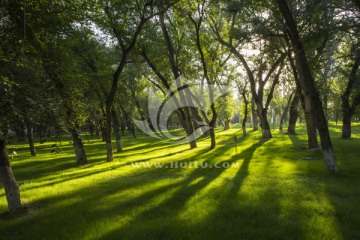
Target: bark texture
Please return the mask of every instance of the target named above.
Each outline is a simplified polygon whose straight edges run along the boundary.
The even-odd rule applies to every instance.
[[[86,154],[84,148],[82,140],[79,132],[77,128],[72,128],[71,131],[73,143],[74,150],[76,155],[76,161],[78,165],[83,165],[88,163]]]
[[[8,208],[10,212],[13,212],[18,210],[22,208],[22,206],[20,196],[19,186],[18,186],[12,171],[9,160],[6,148],[6,144],[4,139],[0,139],[0,172],[1,178],[5,191],[6,198],[8,203]]]

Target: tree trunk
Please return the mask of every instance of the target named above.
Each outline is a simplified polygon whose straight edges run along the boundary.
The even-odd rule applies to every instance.
[[[95,126],[95,130],[96,138],[98,139],[102,138],[100,137],[99,124],[96,124]]]
[[[212,114],[213,114],[211,121],[209,123],[210,128],[209,132],[211,140],[211,142],[210,149],[214,149],[216,145],[215,130],[215,126],[217,118],[217,114],[216,110],[215,105],[213,102],[211,105]],[[211,96],[212,99],[213,97],[212,89],[209,88]]]
[[[209,132],[210,138],[211,140],[210,149],[214,149],[216,145],[215,131],[214,127],[210,127]]]
[[[269,120],[268,122],[267,115],[267,109],[263,109],[261,113],[260,119],[261,121],[262,134],[262,138],[269,139],[267,138],[272,138],[270,127]]]
[[[244,107],[244,113],[242,121],[242,132],[244,137],[245,137],[247,133],[246,132],[246,123],[248,115],[248,105],[249,103],[246,97],[246,94],[244,90],[242,93],[242,94],[244,101],[245,106]]]
[[[230,128],[229,124],[230,126],[230,122],[228,118],[225,118],[224,123],[224,130],[228,130]]]
[[[346,139],[350,139],[351,137],[351,123],[352,115],[347,112],[346,112],[343,117],[342,135],[342,138]]]
[[[303,104],[305,119],[306,124],[308,139],[308,149],[315,149],[319,148],[319,146],[317,136],[317,128],[316,124],[315,115],[311,107],[309,102],[312,101],[308,98],[310,97],[305,96],[304,99],[304,106]]]
[[[117,113],[113,110],[112,109],[112,113],[114,129],[116,141],[116,146],[117,152],[121,152],[122,150],[121,138],[119,124]]]
[[[288,6],[286,0],[276,0],[278,4],[281,13],[284,18],[286,23],[296,59],[299,73],[301,86],[304,91],[304,95],[309,97],[311,109],[314,112],[317,126],[319,131],[321,141],[321,145],[326,166],[328,171],[333,172],[337,172],[338,170],[331,140],[326,119],[318,91],[317,91],[314,79],[312,75],[310,67],[308,63],[307,57],[298,31],[296,23]]]
[[[344,92],[341,97],[341,98],[343,117],[342,138],[346,139],[351,138],[351,122],[352,118],[355,113],[357,107],[360,103],[360,93],[357,93],[352,102],[352,106],[349,101],[352,90],[353,90],[357,80],[357,73],[360,66],[360,56],[358,56],[355,60],[350,73],[348,83],[346,88]]]
[[[34,144],[33,133],[33,129],[31,125],[29,124],[31,123],[27,123],[26,128],[27,126],[27,133],[29,145],[30,150],[31,154],[31,156],[36,156],[36,152]]]
[[[10,212],[13,212],[22,208],[22,203],[21,205],[19,186],[18,186],[12,171],[9,160],[6,148],[5,140],[1,139],[0,140],[0,172],[1,178],[5,191],[6,198],[8,203],[8,208]]]
[[[283,112],[281,116],[279,128],[279,131],[282,131],[283,129],[283,124],[285,120],[285,118],[289,109],[290,104],[291,106],[292,101],[292,97],[294,93],[292,93],[289,98]]]
[[[253,98],[252,97],[252,102],[251,106],[252,116],[253,126],[253,130],[258,130],[258,121],[257,117],[258,119],[257,113],[255,107],[255,102]]]
[[[178,88],[182,87],[181,84],[181,75],[179,70],[179,66],[177,66],[176,53],[165,23],[165,14],[160,12],[159,19],[161,28],[164,38],[168,52],[168,58],[171,69]],[[192,149],[197,147],[196,140],[195,138],[189,138],[194,132],[194,126],[193,126],[190,114],[190,110],[187,103],[184,91],[178,91],[179,98],[181,102],[184,107],[182,109],[178,109],[179,113],[181,113],[181,118],[183,125],[189,140],[190,148]],[[178,100],[175,97],[174,100]]]
[[[88,163],[87,158],[83,144],[80,134],[77,128],[72,128],[71,131],[73,143],[73,145],[76,157],[76,161],[78,165],[83,165]]]
[[[136,134],[136,130],[134,126],[129,122],[128,126],[133,139],[136,139],[137,138]]]
[[[112,105],[112,101],[109,105],[109,103],[106,103],[106,111],[105,109],[106,115],[106,121],[105,136],[107,153],[107,157],[106,161],[109,162],[113,161],[113,157],[112,138],[112,119],[111,115]]]
[[[305,115],[305,120],[307,129],[308,143],[308,149],[315,149],[319,148],[319,144],[318,144],[316,128],[315,116],[310,103],[311,101],[309,97],[305,91],[302,91],[299,74],[298,73],[299,71],[297,70],[298,66],[294,61],[292,57],[290,52],[288,52],[288,57],[293,73],[296,85],[297,90],[297,94],[301,103],[301,105]],[[294,126],[294,133],[295,131],[295,124]],[[296,120],[295,118],[295,122],[296,124]],[[301,123],[301,118],[300,121]]]
[[[286,134],[293,135],[297,134],[296,133],[296,124],[298,116],[298,105],[300,100],[301,90],[299,89],[300,90],[296,90],[296,93],[292,101],[291,101],[289,113],[289,120],[287,132]]]

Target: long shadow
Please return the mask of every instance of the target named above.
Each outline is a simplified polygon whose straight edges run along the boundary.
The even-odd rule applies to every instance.
[[[281,187],[277,187],[277,181],[265,176],[280,175],[268,173],[272,162],[271,158],[264,160],[265,167],[262,171],[256,173],[257,176],[266,178],[266,184],[263,188],[264,180],[258,179],[252,179],[251,184],[254,188],[255,196],[251,196],[251,191],[245,190],[246,194],[242,193],[241,189],[244,185],[244,181],[249,175],[249,167],[255,151],[268,141],[262,140],[249,147],[238,156],[244,159],[242,164],[236,175],[229,184],[232,187],[219,197],[217,210],[203,221],[195,225],[189,225],[187,231],[194,232],[193,229],[200,230],[202,239],[304,239],[305,237],[299,223],[300,221],[295,213],[293,215],[285,217],[281,216],[281,209],[280,202],[283,196],[281,191]],[[261,189],[255,187],[258,180],[261,185]],[[293,204],[296,204],[296,199],[293,199]],[[210,229],[209,226],[215,226]]]
[[[242,157],[244,159],[242,164],[239,170],[233,180],[232,185],[233,186],[229,192],[229,198],[234,197],[235,197],[239,190],[242,184],[242,183],[249,174],[249,170],[248,170],[250,162],[251,161],[255,151],[261,146],[266,143],[269,139],[265,140],[261,140],[258,142],[252,145],[248,148],[241,152],[242,153],[238,156],[241,160]]]
[[[195,194],[208,185],[220,175],[225,170],[223,167],[218,169],[197,169],[190,174],[187,178],[178,184],[181,188],[169,199],[158,206],[142,213],[137,219],[141,218],[149,221],[153,218],[159,218],[159,214],[169,214],[167,209],[172,209],[171,214],[174,220],[184,207],[184,206]],[[240,168],[236,177],[236,182],[233,189],[240,187],[241,183],[248,173],[248,166],[255,150],[267,141],[260,141],[254,144],[240,154],[232,157],[225,162],[233,163],[244,157],[244,161]],[[116,239],[121,236],[122,232],[132,232],[132,226],[124,226],[110,232],[98,239]],[[141,233],[145,236],[153,233],[150,232],[161,232],[161,228],[165,226],[152,226],[148,233]],[[222,149],[222,154],[229,150],[228,148],[224,147]],[[184,227],[180,222],[175,224],[181,228]],[[201,179],[195,183],[191,184],[196,179]],[[234,189],[228,195],[233,195]],[[136,221],[136,219],[132,221]]]
[[[33,202],[35,206],[39,205],[42,206],[47,202],[55,203],[69,200],[77,196],[82,196],[81,201],[69,204],[66,208],[77,209],[82,209],[87,212],[93,214],[92,209],[84,209],[85,206],[90,205],[85,202],[91,202],[90,206],[93,206],[94,202],[98,200],[99,195],[93,193],[96,189],[104,191],[104,195],[112,195],[119,191],[119,188],[123,191],[125,186],[119,186],[119,182],[121,183],[122,178],[118,177],[119,181],[115,179],[104,181],[99,185],[79,189],[79,190],[58,196],[53,196],[47,199],[43,199]],[[118,215],[120,211],[130,211],[135,207],[146,204],[148,200],[161,194],[175,187],[181,187],[191,182],[198,176],[189,176],[191,179],[185,179],[175,184],[170,184],[169,186],[165,186],[146,193],[139,197],[127,202],[123,202],[118,204],[115,202],[105,211],[103,210],[93,213],[102,216],[92,220],[94,224],[102,218],[107,218]],[[28,227],[41,221],[37,215],[35,215],[31,218],[23,218],[13,225],[15,229],[18,224],[23,224]],[[154,176],[160,173],[169,172],[165,175],[173,177],[173,173],[172,169],[151,169],[150,171],[154,172]],[[48,213],[54,216],[62,214],[63,209],[59,207],[60,208],[51,208]],[[205,186],[210,179],[205,182],[201,182],[190,187],[191,192],[196,192],[197,187]],[[176,195],[175,199],[179,199],[182,195],[186,195],[189,190],[187,191],[182,191]],[[131,188],[136,187],[136,185],[130,183],[127,187]],[[201,154],[207,155],[208,151],[204,149]],[[63,228],[65,229],[71,227],[64,223]],[[114,187],[112,185],[115,181],[119,187]],[[184,196],[182,202],[187,201]],[[104,186],[110,186],[108,187],[104,189]],[[188,161],[188,159],[184,159],[184,161]],[[149,171],[147,168],[147,175]],[[216,175],[212,176],[216,178]]]
[[[69,203],[66,207],[72,209],[83,209],[80,211],[90,214],[98,214],[102,217],[90,219],[88,225],[94,224],[102,219],[110,218],[117,215],[121,212],[127,211],[144,204],[150,199],[160,195],[174,188],[179,188],[173,195],[159,206],[146,210],[134,219],[135,223],[140,218],[146,218],[150,219],[158,213],[163,208],[170,209],[174,209],[173,213],[175,216],[188,200],[201,189],[205,187],[222,173],[224,169],[196,169],[184,178],[177,182],[149,191],[130,201],[117,203],[112,201],[112,206],[108,206],[105,210],[93,210],[87,207],[94,206],[94,202],[99,201],[99,195],[97,191],[103,191],[104,195],[108,196],[124,190],[128,188],[132,188],[144,183],[140,181],[127,182],[125,185],[121,183],[124,177],[119,177],[103,181],[95,186],[87,186],[76,191],[39,200],[40,207],[44,203],[56,203],[65,201],[72,198],[82,196],[81,200]],[[41,215],[34,215],[30,218],[24,218],[11,225],[13,229],[23,226],[30,230],[32,225],[41,222]],[[172,169],[146,169],[141,172],[147,176],[150,172],[155,176],[161,174],[166,178],[174,176],[174,172],[178,169]],[[210,156],[214,153],[204,148],[195,159],[195,156],[191,159],[183,159],[183,161],[196,161],[196,158]],[[49,214],[54,216],[63,214],[63,207],[53,207],[49,208]],[[229,151],[229,147],[217,147],[218,154],[224,154]],[[63,229],[70,228],[71,221],[64,223]],[[118,235],[118,229],[105,235],[111,237],[113,234]],[[236,161],[242,154],[238,156],[233,156],[229,161]],[[133,227],[125,226],[122,230],[130,231]],[[52,219],[48,224],[57,224],[56,219]],[[143,177],[146,182],[151,183],[147,177]],[[197,178],[202,180],[193,183]],[[38,201],[34,201],[35,206]],[[117,187],[112,186],[116,183]],[[248,167],[244,165],[243,169]],[[254,151],[257,150],[253,146]],[[61,234],[65,234],[59,230]],[[80,175],[77,177],[84,177]]]
[[[83,172],[79,173],[70,174],[66,174],[66,176],[61,176],[60,179],[57,175],[57,174],[53,177],[47,177],[50,172],[52,173],[51,176],[53,176],[54,175],[54,171],[46,170],[44,175],[40,174],[37,174],[37,178],[41,178],[46,177],[45,179],[42,179],[42,181],[50,181],[50,182],[46,184],[42,184],[41,186],[27,187],[26,186],[26,190],[39,188],[53,185],[59,183],[76,179],[88,176],[90,176],[103,173],[104,171],[113,170],[114,170],[131,165],[135,163],[143,162],[147,162],[151,161],[155,159],[159,159],[174,156],[172,155],[180,154],[184,152],[191,151],[188,149],[183,149],[185,150],[169,153],[164,155],[160,155],[152,158],[143,159],[135,161],[129,161],[125,163],[116,164],[116,165],[107,166],[107,163],[103,162],[104,163],[97,163],[81,167],[84,169],[89,168],[103,164],[103,168],[96,170],[95,171],[90,169],[90,170],[84,173]],[[206,152],[206,150],[202,150],[198,153],[202,154]],[[19,178],[20,182],[21,184],[22,179],[23,178]],[[142,169],[141,168],[138,170],[146,170],[146,168]],[[34,172],[31,172],[30,175],[34,175]],[[152,170],[150,169],[146,172],[148,173]]]

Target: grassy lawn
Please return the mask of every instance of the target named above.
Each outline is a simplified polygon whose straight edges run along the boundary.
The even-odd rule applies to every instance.
[[[127,137],[123,138],[124,152],[115,154],[114,162],[106,163],[105,144],[95,138],[85,142],[89,162],[87,166],[77,167],[70,141],[63,141],[63,153],[50,153],[53,142],[37,145],[38,157],[29,157],[28,145],[9,146],[11,152],[14,148],[19,154],[11,161],[14,173],[20,185],[22,202],[29,207],[29,213],[17,216],[9,216],[3,189],[0,185],[0,239],[175,239],[328,239],[360,239],[360,124],[353,128],[353,140],[340,140],[340,126],[331,125],[334,146],[340,171],[336,176],[326,172],[320,151],[306,151],[306,136],[303,124],[297,136],[286,136],[274,129],[274,138],[264,142],[260,137],[260,131],[252,132],[245,138],[241,136],[241,130],[236,127],[226,131],[217,131],[217,149],[208,151],[209,139],[199,140],[197,149],[189,150],[188,144],[176,145],[142,136],[134,140]],[[193,167],[207,162],[208,168]],[[233,138],[236,134],[238,140],[235,149]],[[229,167],[216,168],[220,162]]]

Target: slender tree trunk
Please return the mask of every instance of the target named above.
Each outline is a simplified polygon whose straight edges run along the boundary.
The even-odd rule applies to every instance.
[[[242,131],[244,138],[247,135],[246,130],[246,123],[248,115],[248,105],[249,103],[247,99],[245,91],[243,91],[242,94],[244,101],[244,113],[242,121]]]
[[[252,97],[252,102],[251,106],[252,116],[253,126],[253,130],[258,130],[258,118],[257,113],[255,107],[255,102],[253,98]]]
[[[289,113],[289,120],[287,132],[286,134],[293,135],[297,134],[296,133],[296,124],[298,116],[298,105],[300,100],[301,90],[297,90],[295,95],[292,101],[291,101]]]
[[[281,13],[285,20],[295,55],[299,68],[298,68],[301,81],[301,86],[304,91],[304,95],[309,96],[311,109],[314,113],[321,141],[321,145],[326,166],[328,171],[333,172],[337,172],[338,170],[331,140],[326,119],[318,91],[317,91],[316,87],[307,58],[297,27],[296,23],[288,6],[286,0],[276,0],[278,4]]]
[[[27,126],[27,133],[29,145],[30,150],[31,154],[31,156],[36,156],[36,152],[34,144],[33,133],[33,129],[30,123],[27,123],[26,128]]]
[[[5,191],[6,198],[8,203],[8,208],[10,212],[13,212],[18,210],[22,208],[22,206],[20,196],[19,186],[18,186],[12,171],[9,160],[6,148],[5,140],[1,139],[0,140],[0,172],[1,178]]]
[[[96,123],[95,128],[95,134],[97,139],[101,139],[100,135],[100,131],[99,128],[100,124]]]
[[[168,58],[170,66],[178,88],[182,87],[181,84],[181,78],[180,80],[181,75],[179,69],[177,65],[176,57],[176,53],[165,23],[165,14],[160,12],[159,17],[160,24],[168,52]],[[186,106],[182,109],[179,109],[179,111],[183,111],[182,118],[183,124],[187,135],[189,139],[190,148],[192,149],[197,147],[196,140],[194,137],[191,137],[194,132],[194,126],[193,126],[190,114],[190,110],[188,106],[184,92],[185,91],[179,91],[178,94],[179,94],[179,98],[182,103],[183,106]]]
[[[230,122],[228,118],[225,118],[224,123],[224,130],[228,130],[230,127]]]
[[[87,158],[83,144],[80,133],[79,132],[77,128],[72,128],[71,131],[73,143],[73,145],[76,157],[76,161],[78,165],[83,165],[88,163]]]
[[[216,145],[215,130],[215,126],[217,118],[217,114],[216,110],[215,105],[213,102],[211,105],[212,114],[213,114],[211,121],[209,123],[210,128],[209,132],[211,140],[210,149],[214,149]],[[212,91],[212,90],[211,88],[210,91]],[[211,96],[212,94],[212,92],[211,92]]]
[[[109,162],[113,161],[113,157],[112,138],[112,121],[111,114],[112,106],[112,102],[106,104],[106,123],[105,134],[105,138],[107,153],[107,160],[105,161]]]
[[[120,133],[119,124],[117,113],[113,110],[112,109],[112,113],[114,129],[116,141],[116,146],[117,152],[121,152],[122,150],[121,137]]]
[[[136,139],[137,138],[136,134],[136,130],[132,123],[130,121],[128,124],[128,127],[133,139]]]
[[[292,101],[292,97],[294,93],[292,93],[289,98],[282,114],[280,120],[279,131],[282,131],[283,129],[283,124],[285,120],[285,118],[289,109],[290,104],[291,106]]]

